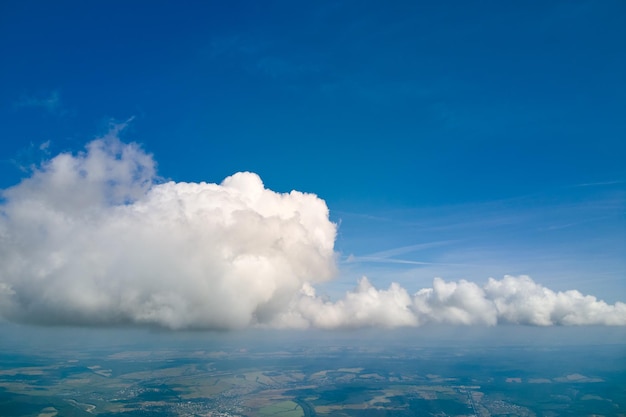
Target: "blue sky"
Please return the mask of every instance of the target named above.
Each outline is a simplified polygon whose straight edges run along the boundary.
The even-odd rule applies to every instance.
[[[4,1],[0,9],[0,188],[8,188],[29,175],[27,168],[61,152],[76,152],[107,130],[110,123],[132,120],[122,133],[122,140],[139,142],[157,160],[159,176],[179,182],[218,182],[238,171],[255,171],[270,189],[284,193],[293,189],[317,194],[329,206],[331,219],[339,224],[335,248],[339,254],[339,279],[323,284],[322,290],[334,296],[352,288],[362,274],[383,288],[394,280],[413,292],[431,284],[433,277],[484,282],[490,277],[527,274],[554,290],[577,289],[610,302],[625,301],[626,263],[626,3],[619,1],[461,2],[292,2],[54,1]]]

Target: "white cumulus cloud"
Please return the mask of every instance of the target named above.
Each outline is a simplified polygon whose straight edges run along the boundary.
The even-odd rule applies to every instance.
[[[331,278],[335,270],[333,246],[337,227],[329,221],[326,203],[314,195],[294,191],[284,195],[266,189],[257,174],[239,173],[227,178],[220,184],[155,182],[155,166],[151,157],[134,144],[123,144],[113,137],[92,141],[83,153],[57,155],[17,186],[4,191],[0,222],[0,312],[9,319],[35,323],[101,324],[142,324],[178,328],[239,328],[270,320],[305,282],[315,283]]]
[[[563,325],[626,325],[626,304],[620,302],[610,305],[592,296],[585,296],[575,290],[556,292],[540,285],[527,276],[506,276],[500,280],[491,278],[485,286],[463,280],[456,282],[447,282],[440,278],[434,278],[432,288],[424,288],[411,295],[395,282],[386,290],[374,288],[365,276],[353,291],[346,292],[344,298],[333,302],[318,297],[312,287],[307,286],[282,316],[278,317],[273,324],[279,327],[351,328],[369,326],[387,327],[416,326],[427,324],[476,325],[518,324],[538,326]]]
[[[80,154],[63,153],[44,163],[22,182],[2,192],[0,208],[0,315],[7,319],[24,323],[110,326],[125,325],[155,326],[174,329],[234,329],[255,326],[298,328],[329,328],[418,326],[427,323],[495,325],[501,323],[540,325],[626,325],[626,304],[617,302],[614,306],[575,291],[555,292],[536,283],[527,277],[506,277],[501,280],[490,279],[484,287],[468,281],[449,282],[436,278],[432,286],[412,294],[394,282],[388,289],[377,289],[365,276],[354,289],[335,302],[316,295],[315,285],[333,278],[336,272],[334,245],[337,226],[329,220],[327,204],[315,195],[301,192],[278,193],[266,188],[257,174],[241,171],[216,184],[163,182],[157,178],[154,159],[138,145],[121,143],[113,134],[90,142]]]
[[[494,304],[498,312],[498,320],[503,322],[545,326],[552,325],[588,325],[593,324],[616,325],[626,325],[626,304],[621,302],[611,305],[592,296],[586,296],[575,290],[556,292],[536,283],[527,276],[517,277],[506,276],[501,280],[490,279],[484,289],[486,295]]]

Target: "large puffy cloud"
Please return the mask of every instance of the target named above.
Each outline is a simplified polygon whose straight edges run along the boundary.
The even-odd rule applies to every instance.
[[[171,328],[229,329],[253,326],[343,328],[370,326],[395,327],[430,323],[494,325],[500,323],[539,325],[626,325],[626,303],[609,304],[575,291],[555,292],[524,277],[506,277],[501,280],[490,279],[484,287],[468,281],[449,282],[436,278],[431,286],[411,294],[396,283],[385,289],[376,289],[366,277],[340,300],[330,301],[316,294],[315,285],[332,278],[335,273],[334,241],[337,227],[329,220],[327,204],[315,195],[295,191],[280,194],[265,188],[257,174],[243,172],[232,175],[219,184],[161,182],[157,177],[153,159],[136,144],[123,144],[113,135],[89,143],[83,153],[58,155],[34,171],[31,176],[2,194],[4,200],[0,208],[0,314],[9,320],[41,324],[108,325],[144,325]]]
[[[337,227],[329,221],[326,204],[314,195],[297,192],[279,194],[265,188],[257,174],[239,173],[225,179],[221,184],[156,182],[153,159],[136,145],[120,143],[114,136],[90,142],[85,152],[76,155],[62,154],[49,161],[20,184],[5,191],[0,221],[0,312],[9,319],[37,323],[100,324],[106,325],[135,323],[173,328],[238,328],[270,320],[306,282],[314,283],[330,279],[335,269],[333,246]]]

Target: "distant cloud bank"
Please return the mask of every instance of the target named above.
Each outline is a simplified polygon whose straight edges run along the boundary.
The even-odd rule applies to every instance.
[[[247,172],[233,174],[220,184],[159,182],[153,158],[137,145],[119,142],[115,132],[89,143],[84,152],[76,154],[63,153],[46,162],[18,185],[3,191],[0,209],[0,315],[11,321],[45,325],[121,326],[126,325],[154,326],[173,329],[240,329],[254,326],[288,328],[333,328],[418,326],[426,323],[495,325],[502,323],[537,325],[626,325],[626,304],[619,302],[612,305],[575,291],[555,292],[524,276],[490,280],[483,287],[469,281],[448,282],[436,277],[432,286],[411,294],[396,283],[385,289],[376,289],[365,277],[340,300],[332,301],[316,295],[315,285],[333,278],[336,273],[334,245],[337,230],[324,201],[312,194],[298,192],[278,193],[265,188],[258,175]]]

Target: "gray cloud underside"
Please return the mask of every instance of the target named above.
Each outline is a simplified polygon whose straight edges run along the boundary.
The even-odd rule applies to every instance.
[[[62,153],[44,164],[19,184],[2,192],[4,201],[0,207],[0,314],[8,320],[38,324],[159,326],[174,329],[232,329],[252,327],[322,328],[418,326],[427,323],[495,325],[501,323],[540,325],[626,325],[626,304],[619,302],[612,305],[577,291],[555,292],[524,276],[490,280],[483,287],[468,281],[448,282],[436,277],[432,286],[412,294],[395,283],[387,289],[377,289],[364,277],[355,289],[336,302],[316,295],[315,285],[336,276],[335,236],[337,226],[329,220],[329,211],[324,201],[312,194],[297,192],[277,193],[265,188],[257,174],[242,172],[226,178],[221,184],[157,182],[154,159],[135,144],[124,144],[113,135],[90,142],[82,154]]]

